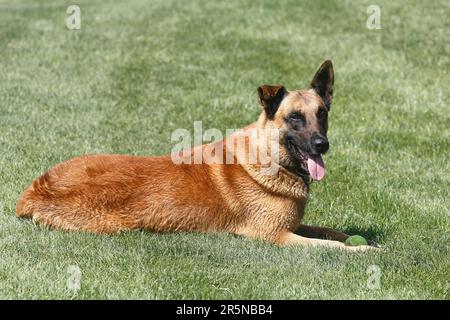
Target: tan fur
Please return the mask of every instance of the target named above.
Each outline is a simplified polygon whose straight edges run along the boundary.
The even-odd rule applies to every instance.
[[[341,241],[347,236],[331,229],[306,227],[300,225],[307,199],[308,187],[302,179],[283,167],[283,163],[289,161],[285,149],[281,145],[279,172],[273,176],[262,174],[260,164],[185,164],[175,165],[169,155],[156,157],[142,157],[123,155],[86,155],[58,164],[32,183],[23,193],[18,201],[16,213],[21,217],[31,217],[37,222],[54,228],[70,230],[81,230],[99,233],[114,233],[126,230],[142,229],[156,231],[227,232],[278,244],[315,246],[320,245],[358,250],[365,248],[346,247]],[[283,131],[283,117],[294,108],[300,110],[308,116],[324,103],[313,90],[289,92],[281,104],[275,119],[269,120],[263,111],[257,122],[244,129],[257,130],[273,127]],[[299,230],[321,237],[332,237],[336,240],[310,239],[294,233]],[[214,144],[225,151],[233,136]],[[246,157],[245,150],[239,150]],[[199,148],[205,148],[211,145],[204,145]]]

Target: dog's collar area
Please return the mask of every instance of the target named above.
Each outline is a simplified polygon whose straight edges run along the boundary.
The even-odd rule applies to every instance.
[[[301,173],[296,170],[297,169],[290,170],[282,166],[280,166],[280,171],[279,169],[280,174],[281,174],[287,177],[288,179],[293,180],[293,183],[298,183],[300,180],[307,187],[308,187],[312,180],[308,173]]]
[[[271,190],[276,193],[280,193],[295,198],[306,198],[309,190],[309,182],[307,178],[299,176],[283,167],[284,166],[277,165],[277,173],[273,175],[269,175],[262,172],[261,167],[247,164],[243,164],[242,166],[247,173],[258,183],[266,188]]]

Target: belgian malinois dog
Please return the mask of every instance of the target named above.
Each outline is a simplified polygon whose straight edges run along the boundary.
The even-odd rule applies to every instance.
[[[34,221],[55,228],[103,233],[114,233],[127,230],[143,229],[158,232],[169,231],[225,232],[282,245],[324,246],[358,250],[366,250],[371,246],[350,247],[342,243],[349,235],[327,228],[301,225],[311,180],[319,181],[324,177],[325,171],[322,156],[330,148],[327,136],[327,119],[333,96],[334,71],[331,61],[326,61],[319,67],[308,90],[288,91],[281,85],[264,85],[258,88],[259,99],[263,110],[257,121],[243,129],[244,132],[254,130],[261,132],[267,129],[275,129],[279,134],[274,146],[278,149],[276,161],[271,162],[277,166],[276,174],[264,174],[262,163],[249,163],[247,148],[239,147],[235,156],[245,160],[227,164],[217,162],[194,164],[185,163],[175,164],[171,155],[150,157],[122,155],[86,155],[58,164],[33,182],[22,194],[17,204],[16,213],[18,217],[32,217]],[[212,147],[216,150],[224,150],[235,143],[232,135],[223,140],[191,148],[187,154]],[[259,146],[274,149],[273,140],[270,146],[265,146],[271,139],[257,139]]]

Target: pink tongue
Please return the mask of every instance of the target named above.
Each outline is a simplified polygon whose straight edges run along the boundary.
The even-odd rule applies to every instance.
[[[319,155],[310,155],[307,160],[307,164],[310,175],[311,176],[313,180],[319,181],[320,180],[324,177],[325,173],[324,163],[321,156]]]

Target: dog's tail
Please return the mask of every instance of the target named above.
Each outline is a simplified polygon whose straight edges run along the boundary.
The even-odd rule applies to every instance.
[[[18,201],[16,207],[16,216],[22,218],[31,218],[33,214],[33,207],[30,200],[28,195],[29,193],[29,189],[28,189],[23,192]]]
[[[20,196],[16,206],[16,216],[23,218],[30,218],[33,216],[33,212],[37,209],[37,207],[41,202],[44,196],[48,196],[50,187],[50,177],[47,171],[40,177],[33,182]]]

